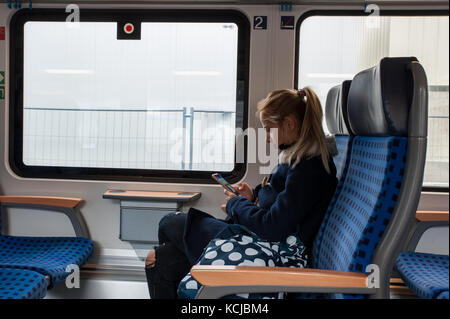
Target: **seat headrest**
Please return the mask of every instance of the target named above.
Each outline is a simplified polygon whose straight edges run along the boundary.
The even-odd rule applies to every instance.
[[[354,78],[350,86],[347,107],[349,125],[353,134],[365,136],[408,136],[408,126],[409,110],[411,105],[413,94],[413,81],[411,73],[406,67],[413,61],[417,61],[416,57],[407,57],[405,58],[383,58],[377,66],[371,68],[358,73]]]
[[[335,86],[330,89],[327,95],[325,111],[325,117],[328,129],[331,134],[338,135],[349,135],[350,133],[347,116],[347,104],[348,94],[350,86],[351,81],[347,80],[340,85]]]

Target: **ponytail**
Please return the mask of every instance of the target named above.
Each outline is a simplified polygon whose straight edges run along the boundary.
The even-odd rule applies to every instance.
[[[321,104],[319,99],[313,90],[307,87],[302,90],[306,93],[306,100],[305,102],[306,106],[304,118],[302,125],[301,125],[299,141],[303,144],[304,154],[310,156],[321,156],[322,162],[327,172],[330,173],[329,162],[328,164],[329,153],[326,142],[326,139],[322,124],[323,118],[323,113]]]

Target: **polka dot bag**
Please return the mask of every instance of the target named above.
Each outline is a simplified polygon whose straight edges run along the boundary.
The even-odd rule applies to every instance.
[[[272,242],[262,239],[242,225],[238,225],[234,224],[229,226],[219,233],[215,239],[211,240],[203,252],[196,265],[224,265],[286,267],[305,268],[307,264],[307,258],[304,246],[300,239],[297,235],[288,236],[286,240],[281,242]],[[179,298],[194,299],[201,286],[189,273],[182,280],[178,288],[178,294]],[[284,297],[283,293],[249,293],[226,296],[225,298],[240,299],[260,299],[269,298],[273,299]]]

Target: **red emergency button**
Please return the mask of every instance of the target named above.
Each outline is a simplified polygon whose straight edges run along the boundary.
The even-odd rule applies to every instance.
[[[130,23],[128,23],[124,25],[124,31],[126,34],[130,34],[134,32],[134,25]]]

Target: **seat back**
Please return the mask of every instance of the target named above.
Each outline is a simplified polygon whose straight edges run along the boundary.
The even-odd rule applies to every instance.
[[[346,175],[340,181],[340,192],[336,192],[328,211],[324,219],[322,237],[314,249],[319,253],[313,256],[312,265],[316,268],[342,271],[365,272],[368,264],[377,264],[380,272],[379,288],[375,297],[386,298],[389,294],[389,279],[393,264],[407,235],[407,230],[413,220],[421,189],[425,159],[426,142],[427,88],[425,73],[415,58],[384,58],[377,66],[359,73],[355,76],[350,86],[347,105],[348,123],[351,131],[355,136],[352,140]],[[331,298],[360,298],[364,296],[334,294]]]
[[[328,207],[328,212],[334,206],[342,185],[342,180],[345,176],[348,168],[349,153],[351,149],[351,142],[352,138],[346,118],[347,110],[347,99],[351,81],[347,80],[341,84],[333,87],[328,91],[325,109],[325,118],[329,132],[334,136],[338,153],[333,159],[336,169],[336,175],[339,182],[334,195]],[[329,214],[326,214],[318,233],[315,238],[312,251],[313,259],[320,254],[321,241]],[[311,266],[315,268],[315,264]]]
[[[351,135],[349,127],[347,123],[347,99],[351,81],[347,80],[340,85],[331,88],[327,95],[325,111],[325,118],[329,132],[334,135],[336,142],[338,153],[333,159],[336,167],[338,180],[340,180],[348,165],[348,156],[351,139]]]

